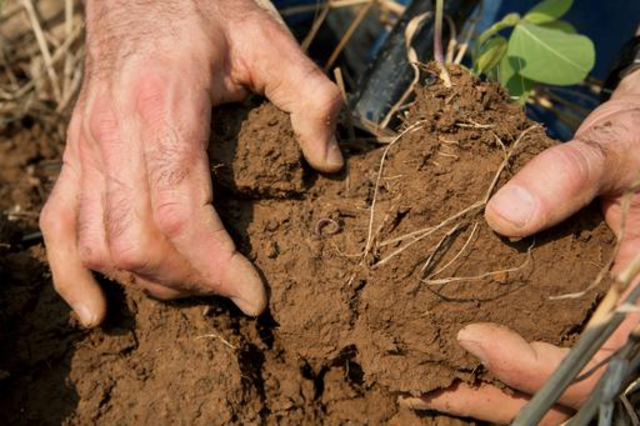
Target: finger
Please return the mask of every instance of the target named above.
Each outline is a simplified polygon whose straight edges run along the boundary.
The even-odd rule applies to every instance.
[[[320,171],[333,172],[340,170],[345,163],[335,137],[337,118],[343,103],[341,92],[303,52],[293,37],[283,25],[271,20],[253,28],[251,32],[260,34],[248,34],[254,41],[249,45],[254,46],[247,54],[252,65],[248,79],[253,89],[259,93],[263,93],[280,109],[291,114],[291,121],[304,155],[309,164]]]
[[[119,270],[135,273],[141,286],[151,283],[189,292],[198,287],[197,273],[162,234],[153,226],[150,206],[149,193],[143,148],[140,142],[136,122],[130,115],[116,109],[116,104],[108,91],[104,89],[87,102],[86,121],[84,132],[86,140],[81,146],[80,151],[83,167],[89,171],[85,190],[104,194],[101,201],[94,201],[95,206],[82,206],[80,210],[90,212],[81,218],[87,221],[80,227],[95,230],[87,233],[90,237],[85,242],[86,251],[93,253],[93,260],[90,255],[87,260],[92,267],[114,277]],[[90,205],[95,196],[83,194],[82,200]],[[97,230],[96,217],[101,219],[103,231]],[[100,203],[102,211],[94,211]]]
[[[78,204],[77,199],[79,190],[77,186],[78,176],[70,170],[70,165],[64,165],[54,189],[40,216],[40,225],[44,238],[55,289],[73,309],[85,327],[92,327],[101,323],[106,315],[106,299],[100,287],[88,269],[83,266],[76,244],[76,211]]]
[[[625,207],[622,206],[623,197],[618,197],[614,199],[602,199],[602,206],[605,220],[618,239],[622,238],[615,262],[612,268],[614,275],[622,271],[637,254],[640,249],[640,195],[636,194],[631,198],[628,212],[625,212]]]
[[[458,341],[466,350],[478,358],[488,370],[504,383],[513,388],[528,394],[533,394],[538,391],[553,373],[560,363],[569,352],[569,348],[560,348],[544,342],[534,342],[530,343],[508,328],[494,324],[482,323],[470,325],[462,329],[458,335]],[[604,369],[602,365],[594,374],[569,387],[559,400],[561,404],[575,408],[579,407],[588,396]],[[627,336],[634,326],[631,322],[627,322],[583,370],[590,371],[602,360],[608,356],[624,342],[622,335]]]
[[[144,125],[141,130],[141,138],[145,146],[145,158],[150,186],[151,212],[154,222],[160,231],[189,262],[202,278],[202,285],[212,293],[230,297],[242,311],[250,315],[257,315],[263,311],[266,305],[266,294],[262,280],[250,262],[236,251],[236,247],[211,204],[212,200],[211,177],[206,149],[209,125],[202,117],[209,117],[210,105],[206,98],[195,93],[185,101],[182,90],[166,90],[167,83],[165,79],[156,81],[150,77],[140,87],[136,111]],[[182,117],[178,124],[174,117]]]
[[[106,187],[105,170],[98,147],[94,144],[88,143],[81,132],[79,139],[79,152],[83,159],[80,166],[82,171],[80,205],[78,215],[78,249],[83,265],[90,270],[97,271],[122,284],[138,287],[153,297],[163,300],[167,300],[191,296],[193,292],[170,288],[130,272],[118,270],[113,260],[108,246],[104,223],[104,217],[106,197]]]
[[[500,234],[511,237],[524,237],[557,224],[591,202],[596,196],[617,193],[628,187],[636,176],[640,163],[639,155],[634,147],[637,143],[637,135],[629,130],[640,115],[632,111],[625,111],[618,103],[611,106],[605,104],[584,123],[573,141],[550,148],[539,155],[529,163],[491,199],[486,208],[485,216],[490,226]]]
[[[104,224],[104,216],[106,197],[106,183],[104,165],[101,161],[98,145],[88,143],[81,131],[78,140],[78,155],[84,160],[80,162],[81,173],[79,202],[77,219],[78,249],[83,265],[91,270],[107,274],[115,269],[106,241],[106,236]]]
[[[489,422],[501,424],[508,424],[515,418],[522,408],[530,398],[520,393],[507,394],[496,387],[484,384],[474,387],[462,383],[458,383],[445,390],[434,392],[418,398],[414,397],[401,400],[401,404],[417,410],[433,410],[460,417],[468,417]],[[564,407],[556,406],[549,411],[541,421],[539,425],[560,425],[571,417],[572,411]]]

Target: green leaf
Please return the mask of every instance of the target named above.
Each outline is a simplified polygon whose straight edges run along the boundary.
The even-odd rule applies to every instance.
[[[512,13],[507,15],[500,21],[494,24],[479,36],[477,43],[478,48],[482,46],[488,39],[502,30],[514,26],[520,22],[520,15],[516,13]]]
[[[522,67],[522,61],[518,58],[504,55],[500,63],[498,69],[498,80],[503,87],[509,92],[510,96],[519,98],[522,105],[524,102],[533,88],[534,82],[531,80],[522,76],[519,72]]]
[[[547,23],[558,19],[565,15],[572,6],[573,0],[544,0],[529,11],[524,17],[525,20],[531,23],[538,24]]]
[[[558,30],[568,34],[577,34],[577,31],[573,25],[566,21],[562,20],[550,22],[540,25],[540,26],[546,28]]]
[[[476,73],[480,74],[492,69],[498,65],[508,49],[508,43],[507,39],[501,36],[495,36],[481,46],[480,54],[477,59],[475,64],[476,66]]]
[[[590,39],[584,36],[567,33],[557,29],[553,29],[522,22],[514,30],[509,41],[507,56],[520,58],[522,66],[519,72],[525,77],[538,82],[556,85],[569,85],[581,82],[588,74],[595,64],[595,48]]]

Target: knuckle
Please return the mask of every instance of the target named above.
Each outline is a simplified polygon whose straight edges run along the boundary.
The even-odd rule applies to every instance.
[[[78,219],[78,238],[77,245],[78,255],[82,265],[91,270],[103,272],[106,270],[108,256],[104,253],[104,249],[100,249],[101,245],[97,243],[99,239],[95,237],[96,233],[89,229],[89,224],[81,218]]]
[[[298,45],[293,39],[288,29],[287,29],[270,15],[264,13],[264,11],[260,9],[256,9],[248,12],[248,19],[244,20],[247,33],[258,38],[252,38],[255,40],[270,40],[280,45],[285,45],[285,48],[291,46],[299,49]]]
[[[582,188],[592,182],[598,181],[599,175],[599,171],[603,170],[604,163],[607,156],[606,149],[600,144],[592,142],[582,141],[576,141],[576,143],[570,143],[560,146],[556,153],[556,157],[560,164],[561,169],[569,181],[577,188]]]
[[[173,201],[169,202],[164,202],[153,207],[153,218],[154,222],[160,231],[162,233],[170,238],[176,237],[183,233],[183,232],[188,225],[190,216],[191,216],[186,208],[177,202]]]
[[[52,281],[54,290],[60,295],[64,298],[67,294],[71,293],[72,288],[70,282],[66,280],[63,280],[55,279],[55,276]]]
[[[327,82],[326,87],[321,93],[319,97],[318,102],[329,112],[335,112],[339,111],[343,103],[343,99],[342,94],[339,88],[334,84],[330,82]]]
[[[120,270],[131,271],[144,271],[148,269],[149,263],[148,249],[144,245],[139,243],[140,242],[116,240],[111,243],[111,253],[115,267]]]
[[[58,215],[55,205],[55,200],[51,197],[46,203],[43,208],[40,214],[39,221],[39,226],[42,232],[45,236],[50,235],[56,234],[59,227],[59,222],[55,219]]]
[[[342,93],[336,84],[332,82],[313,64],[309,71],[309,78],[316,82],[313,87],[315,87],[310,94],[309,100],[313,103],[313,108],[309,111],[315,111],[315,115],[332,118],[336,117],[343,105],[343,98]]]
[[[97,271],[101,271],[105,270],[105,257],[100,253],[96,250],[94,245],[81,239],[78,245],[78,251],[81,263],[87,268],[91,270]]]

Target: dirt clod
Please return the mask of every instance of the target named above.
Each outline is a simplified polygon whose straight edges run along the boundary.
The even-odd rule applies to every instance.
[[[550,300],[554,296],[586,289],[612,254],[614,239],[596,208],[590,206],[566,222],[536,236],[512,242],[495,234],[484,222],[482,201],[497,175],[497,189],[535,155],[554,144],[539,127],[528,121],[517,105],[506,103],[503,90],[453,69],[451,89],[434,84],[419,89],[417,99],[406,118],[408,123],[424,123],[414,132],[409,132],[389,148],[378,180],[384,147],[349,154],[349,179],[315,174],[305,166],[287,116],[267,104],[251,108],[227,107],[214,113],[211,159],[216,188],[215,206],[241,251],[255,262],[265,279],[270,292],[269,311],[257,319],[246,318],[228,302],[215,298],[166,303],[154,301],[137,292],[106,283],[111,312],[103,328],[80,332],[67,325],[67,308],[54,296],[43,271],[29,288],[25,277],[14,277],[5,287],[18,302],[5,321],[22,324],[18,332],[3,327],[2,346],[16,345],[12,355],[0,354],[0,410],[15,424],[53,420],[74,424],[190,423],[200,424],[465,424],[469,422],[434,415],[420,416],[398,407],[396,397],[444,388],[456,380],[497,382],[456,343],[456,335],[463,326],[484,320],[506,325],[530,339],[570,346],[601,293],[602,286],[579,299]],[[340,231],[330,232],[334,222]]]

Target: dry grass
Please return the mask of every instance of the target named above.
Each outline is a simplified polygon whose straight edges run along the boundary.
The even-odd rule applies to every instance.
[[[13,123],[29,118],[39,123],[50,133],[57,134],[62,141],[71,108],[81,88],[84,56],[84,26],[81,0],[5,0],[0,13],[0,125],[0,130],[4,130]],[[280,13],[285,16],[306,12],[315,12],[316,16],[311,29],[302,44],[305,49],[311,44],[331,11],[342,8],[351,7],[360,8],[352,23],[346,30],[324,68],[329,71],[367,14],[373,12],[373,8],[382,15],[397,17],[404,11],[404,6],[392,0],[330,0],[319,1],[315,4],[285,8]]]
[[[83,48],[82,44],[84,29],[80,2],[75,0],[58,1],[54,0],[8,0],[0,14],[0,110],[2,114],[0,121],[0,130],[4,130],[13,123],[28,118],[40,124],[50,134],[63,138],[70,107],[79,91],[82,78]]]

